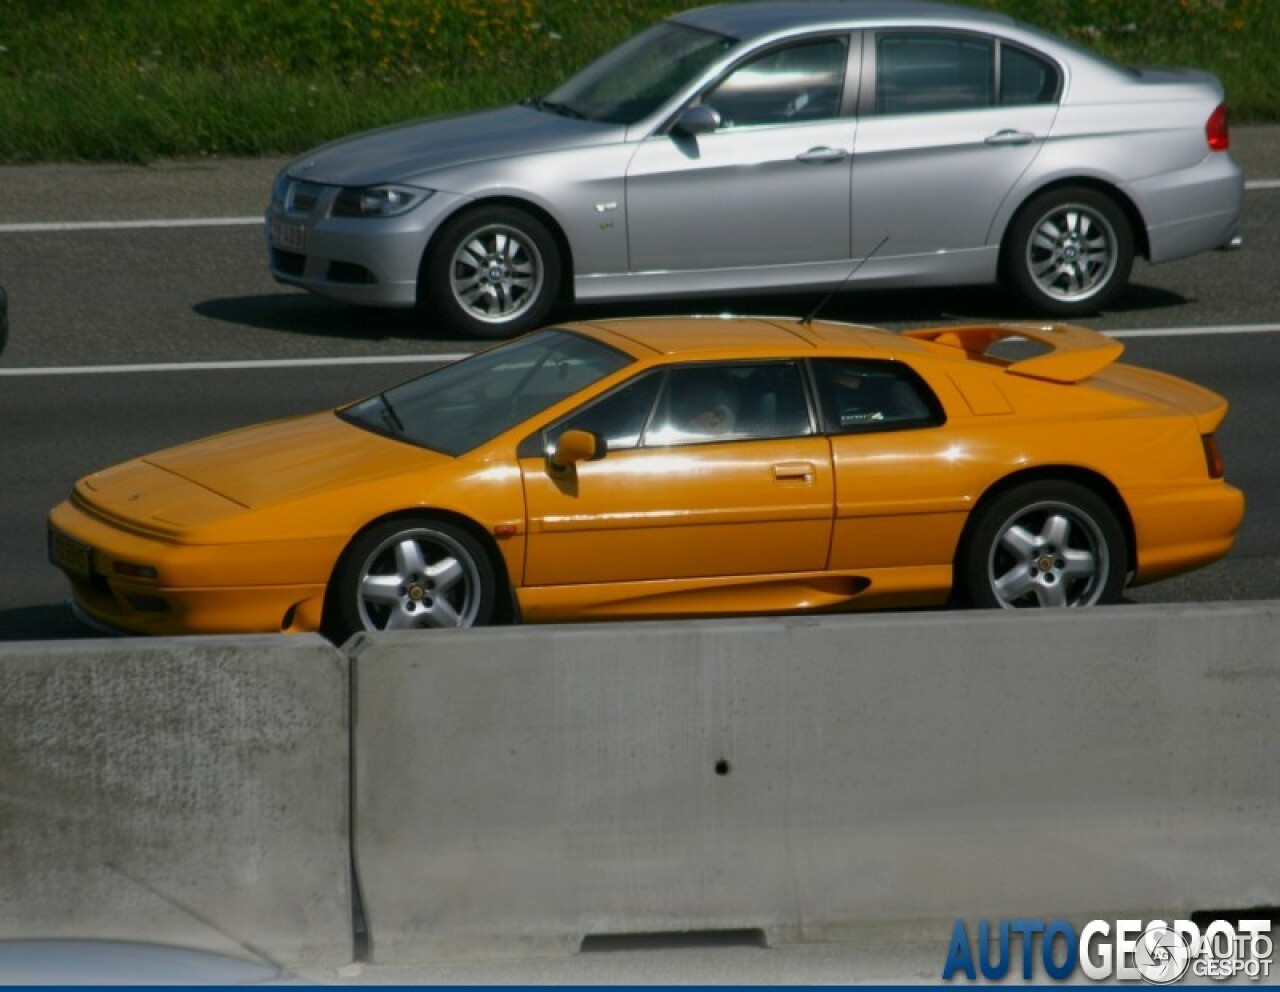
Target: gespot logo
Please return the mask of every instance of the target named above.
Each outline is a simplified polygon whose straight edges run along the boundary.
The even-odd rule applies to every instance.
[[[1171,984],[1180,980],[1186,974],[1191,961],[1190,949],[1186,939],[1177,931],[1158,923],[1148,928],[1139,939],[1134,954],[1135,966],[1143,979],[1153,984]]]
[[[1044,976],[1060,982],[1071,978],[1078,972],[1093,981],[1141,981],[1156,985],[1171,985],[1187,977],[1194,981],[1247,978],[1254,981],[1270,978],[1274,944],[1270,935],[1271,921],[1241,919],[1234,925],[1218,919],[1203,930],[1193,921],[1093,920],[1079,930],[1067,920],[1015,919],[979,922],[973,938],[963,920],[956,920],[942,974],[943,980],[1005,980],[1018,965],[1025,981]]]

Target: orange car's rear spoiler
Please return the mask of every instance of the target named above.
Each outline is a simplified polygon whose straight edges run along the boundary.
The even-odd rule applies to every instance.
[[[1123,352],[1125,346],[1096,331],[1081,326],[1062,324],[1003,324],[999,325],[971,325],[906,331],[902,336],[962,350],[974,356],[984,355],[995,342],[1007,339],[1027,339],[1050,347],[1050,352],[1010,363],[1005,369],[1006,373],[1061,383],[1076,383],[1088,378],[1115,362]]]

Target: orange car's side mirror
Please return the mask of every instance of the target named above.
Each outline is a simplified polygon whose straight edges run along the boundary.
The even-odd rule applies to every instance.
[[[604,457],[607,452],[607,442],[602,436],[587,431],[571,429],[561,434],[556,443],[555,451],[549,455],[549,463],[554,470],[563,470],[578,462],[598,460]]]

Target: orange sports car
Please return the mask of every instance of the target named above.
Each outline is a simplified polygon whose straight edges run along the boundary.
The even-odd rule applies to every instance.
[[[1083,606],[1117,600],[1128,583],[1145,583],[1212,562],[1228,553],[1243,513],[1243,496],[1226,482],[1214,434],[1228,407],[1223,397],[1178,378],[1116,363],[1123,346],[1091,330],[1065,325],[976,325],[891,333],[863,326],[761,318],[647,318],[576,323],[542,330],[338,409],[239,430],[169,449],[87,476],[50,515],[50,555],[71,581],[76,606],[92,621],[140,633],[183,633],[321,630],[337,641],[360,630],[472,626],[487,623],[828,611],[964,602],[983,607]],[[1031,342],[1011,356],[1005,338]]]

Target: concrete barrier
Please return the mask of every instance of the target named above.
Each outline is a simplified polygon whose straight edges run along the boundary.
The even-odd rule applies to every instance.
[[[881,924],[1015,916],[1122,917],[1280,904],[1280,603],[1246,605],[1141,607],[1042,614],[932,614],[504,629],[358,639],[350,645],[354,676],[355,846],[374,964],[404,962],[452,954],[572,950],[585,935],[759,927],[772,942],[844,937]]]
[[[350,961],[352,948],[349,842],[348,668],[346,658],[318,636],[101,640],[0,645],[0,938],[65,937],[148,940],[246,957],[260,955],[286,965]]]

